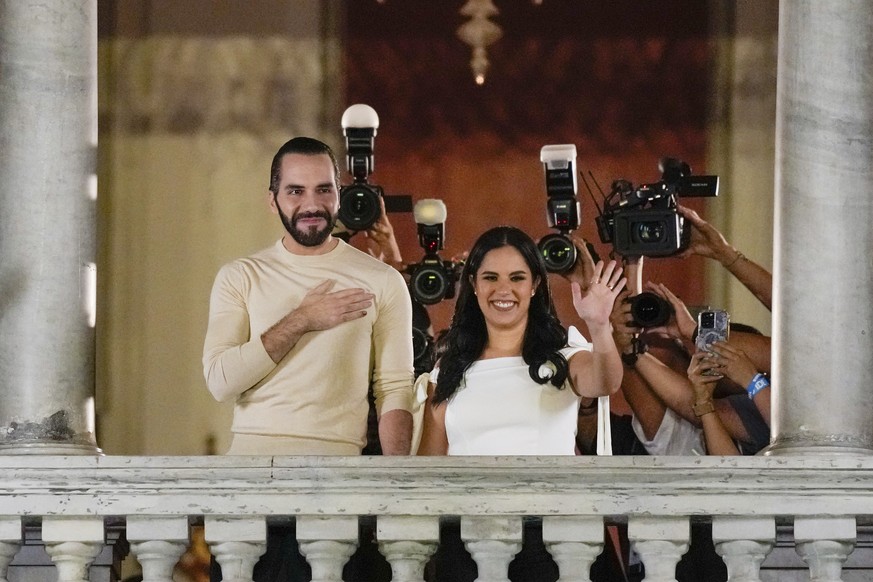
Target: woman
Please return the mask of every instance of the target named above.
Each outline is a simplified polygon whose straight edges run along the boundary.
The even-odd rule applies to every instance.
[[[557,319],[550,294],[546,265],[533,240],[518,228],[502,226],[487,231],[477,239],[465,263],[452,324],[441,342],[439,361],[428,383],[419,455],[574,455],[578,398],[613,394],[621,384],[622,364],[611,334],[609,318],[615,298],[626,284],[615,262],[597,264],[591,286],[583,297],[578,283],[572,283],[574,308],[591,333],[591,343],[568,347],[568,334]]]
[[[437,369],[419,378],[417,389],[427,388],[419,455],[574,455],[579,398],[606,395],[617,391],[622,378],[622,364],[612,337],[609,318],[615,298],[626,284],[614,262],[597,264],[589,291],[583,297],[578,283],[571,284],[575,309],[587,325],[593,342],[568,347],[568,334],[557,319],[551,297],[545,264],[533,240],[519,229],[504,226],[491,229],[479,237],[466,259],[452,323],[439,343]],[[441,543],[430,565],[433,570],[429,579],[444,582],[468,582],[476,578],[477,567],[464,548],[457,523],[444,526]],[[558,568],[545,549],[539,528],[526,521],[523,548],[509,566],[510,581],[552,582],[558,579]]]

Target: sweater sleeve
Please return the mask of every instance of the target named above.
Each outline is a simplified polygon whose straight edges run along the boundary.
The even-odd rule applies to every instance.
[[[204,345],[203,358],[204,374],[208,389],[218,402],[224,402],[241,394],[254,386],[274,369],[276,365],[266,351],[260,337],[251,338],[249,315],[246,302],[247,291],[250,286],[238,265],[232,264],[223,266],[217,276],[211,293],[208,325]]]
[[[400,273],[392,269],[386,275],[385,293],[378,306],[378,316],[374,324],[373,334],[374,362],[372,379],[377,413],[381,415],[391,410],[400,409],[410,411],[412,403],[413,365],[412,328],[412,315],[411,302],[404,279]]]

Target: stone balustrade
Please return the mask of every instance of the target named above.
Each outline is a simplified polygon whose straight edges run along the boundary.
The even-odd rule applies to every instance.
[[[541,517],[543,540],[561,570],[561,581],[588,581],[588,568],[604,546],[604,524],[627,523],[629,539],[646,567],[646,581],[674,581],[676,564],[688,548],[691,521],[711,521],[715,550],[724,558],[731,580],[760,581],[760,566],[777,541],[777,530],[792,529],[794,550],[806,562],[812,581],[841,580],[841,569],[854,549],[859,533],[873,523],[873,457],[437,457],[110,457],[2,456],[0,461],[0,582],[6,581],[7,566],[22,546],[25,526],[40,525],[42,541],[61,582],[87,581],[89,564],[104,546],[108,526],[124,528],[130,548],[142,567],[144,582],[170,582],[173,568],[188,544],[190,524],[203,524],[206,539],[228,582],[250,581],[253,566],[266,547],[267,524],[295,521],[300,550],[313,567],[313,581],[341,581],[342,567],[357,545],[359,516],[375,516],[377,540],[398,581],[421,581],[424,566],[439,544],[440,519],[460,519],[462,539],[478,566],[481,582],[507,581],[507,566],[522,544],[522,519]]]

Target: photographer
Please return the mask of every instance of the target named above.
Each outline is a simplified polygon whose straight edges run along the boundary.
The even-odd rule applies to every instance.
[[[640,337],[644,345],[649,344],[648,352],[625,357],[626,375],[629,379],[625,395],[635,413],[638,431],[651,440],[646,443],[650,451],[659,450],[664,454],[684,454],[670,451],[682,450],[691,436],[687,424],[697,428],[702,426],[700,406],[695,410],[695,390],[686,373],[690,366],[690,351],[686,346],[693,345],[694,321],[684,304],[663,285],[649,285],[648,289],[658,293],[670,302],[672,314],[664,326],[644,330]],[[744,380],[749,371],[761,369],[745,353],[750,353],[740,346],[760,346],[763,336],[737,331],[728,343],[714,345],[726,346],[723,351],[731,356],[730,374],[726,374],[727,360],[716,354],[712,357],[720,372],[728,377],[719,384],[713,404],[715,411],[733,439],[741,443],[744,454],[753,454],[769,443],[768,416],[758,413],[769,394],[760,395],[761,404],[752,404],[744,388],[749,384]],[[617,307],[613,314],[613,324],[616,329],[617,343],[625,345],[624,353],[632,353],[631,335],[641,330],[632,325],[633,320],[628,307]],[[769,355],[756,358],[769,366]],[[665,410],[651,402],[652,396],[656,397]],[[663,347],[656,355],[651,348],[659,344]],[[645,388],[651,389],[652,395],[646,394]],[[633,381],[638,377],[642,384]]]
[[[723,377],[719,372],[721,367],[710,352],[698,352],[692,357],[688,370],[688,377],[692,384],[694,395],[694,403],[693,408],[701,423],[703,430],[704,439],[708,455],[739,455],[740,453],[723,423],[720,416],[715,410],[713,402],[713,392],[718,381]]]
[[[394,230],[387,216],[384,198],[379,197],[380,215],[370,228],[364,231],[366,242],[366,249],[371,256],[393,267],[403,274],[405,267],[399,246],[395,237]]]
[[[768,376],[771,369],[771,338],[762,334],[755,328],[732,322],[730,342],[716,342],[711,349],[719,357],[726,378],[734,383],[734,387],[729,390],[742,395],[740,388],[745,387],[745,391],[752,400],[768,426],[770,425],[770,386]],[[663,284],[650,285],[652,290],[658,293],[669,302],[675,318],[663,329],[669,336],[681,342],[690,350],[694,350],[694,337],[696,333],[696,323],[684,303]]]
[[[771,310],[772,294],[772,275],[764,268],[744,255],[729,243],[717,229],[698,215],[694,210],[679,205],[677,211],[690,222],[692,228],[690,245],[684,252],[682,256],[693,254],[713,259],[718,261],[758,298],[767,309]]]

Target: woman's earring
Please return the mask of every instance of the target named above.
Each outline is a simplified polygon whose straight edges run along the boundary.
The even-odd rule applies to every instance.
[[[536,291],[534,290],[532,290],[531,295],[531,297],[535,296]]]

